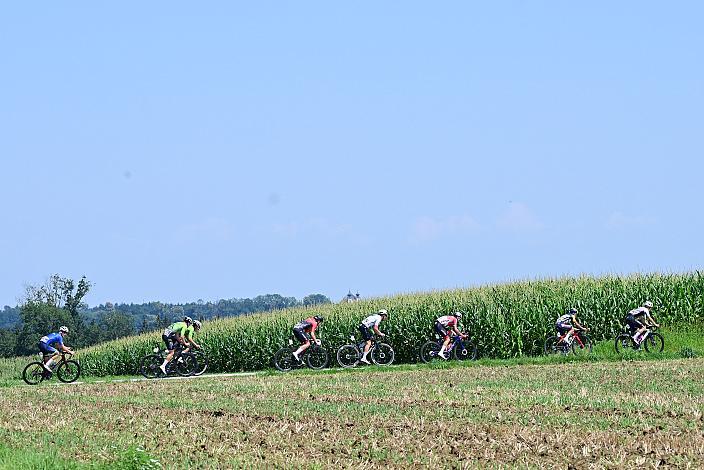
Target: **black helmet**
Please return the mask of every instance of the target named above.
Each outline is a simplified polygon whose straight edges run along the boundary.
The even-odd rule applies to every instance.
[[[314,316],[314,320],[317,322],[321,322],[325,319],[321,316],[319,315],[315,315],[317,316]]]
[[[577,309],[573,307],[574,308],[570,308],[568,312],[569,314],[574,315],[578,313],[578,310]]]
[[[186,315],[183,319],[183,323],[184,321],[189,327],[193,322],[193,321],[191,317],[187,316]]]

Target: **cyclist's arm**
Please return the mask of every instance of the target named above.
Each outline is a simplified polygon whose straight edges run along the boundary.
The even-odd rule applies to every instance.
[[[577,328],[582,330],[586,330],[586,328],[584,327],[577,321],[576,316],[574,316],[572,317],[573,323]]]
[[[654,319],[653,316],[649,313],[647,313],[645,318],[647,326],[648,325],[660,326],[659,325]]]
[[[317,328],[317,323],[316,325],[311,327],[311,332],[310,330],[311,337],[314,342],[316,342],[318,341],[316,335],[315,336],[315,331]]]
[[[383,337],[386,335],[380,331],[378,327],[378,325],[374,325],[373,329],[375,333],[376,334],[382,337]]]

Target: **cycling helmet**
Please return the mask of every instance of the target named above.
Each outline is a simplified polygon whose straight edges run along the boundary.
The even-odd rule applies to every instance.
[[[457,311],[453,313],[453,316],[459,319],[462,318],[462,312]]]
[[[568,314],[574,315],[578,313],[578,310],[575,308],[571,308],[568,310]]]
[[[318,315],[317,315],[313,317],[316,322],[318,322],[318,323],[323,321],[325,319],[322,316]]]
[[[195,320],[193,323],[193,325],[196,330],[200,330],[202,325],[202,324],[199,320]]]
[[[385,309],[380,309],[378,312],[379,315],[383,315],[388,317],[388,311]]]
[[[64,333],[68,333],[69,331],[68,327],[64,326],[62,326],[59,328],[59,332]]]
[[[653,308],[653,303],[650,301],[645,301],[642,306],[646,308]]]
[[[183,319],[183,320],[186,324],[190,326],[193,322],[192,318],[188,316],[185,316]]]

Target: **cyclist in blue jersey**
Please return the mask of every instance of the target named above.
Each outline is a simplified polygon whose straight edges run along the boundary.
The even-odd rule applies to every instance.
[[[39,348],[43,355],[43,366],[47,372],[51,373],[51,368],[50,368],[59,352],[60,351],[73,354],[72,350],[64,345],[63,342],[64,337],[70,332],[67,326],[61,326],[58,332],[49,334],[41,338],[39,342]]]

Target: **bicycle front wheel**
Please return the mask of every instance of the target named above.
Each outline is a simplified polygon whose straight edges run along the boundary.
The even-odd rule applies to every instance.
[[[359,358],[359,352],[356,346],[351,344],[347,344],[340,347],[337,352],[336,357],[337,357],[337,361],[341,367],[346,368],[350,368],[356,366],[358,362]]]
[[[291,370],[293,366],[293,361],[295,360],[292,355],[290,348],[284,347],[276,352],[273,359],[273,363],[276,369],[283,372],[286,372]]]
[[[328,362],[328,354],[326,349],[318,347],[310,350],[306,356],[306,362],[309,368],[317,370],[322,369],[327,366]]]
[[[615,351],[620,354],[624,353],[629,350],[636,350],[637,346],[632,337],[628,333],[624,333],[617,336],[615,340],[614,347],[615,345]]]
[[[421,346],[420,353],[420,357],[421,361],[425,363],[429,363],[435,360],[439,357],[438,354],[440,350],[441,346],[439,342],[430,340]]]
[[[385,343],[377,343],[371,352],[371,359],[374,364],[383,366],[387,366],[393,363],[395,356],[394,350],[389,344]]]
[[[571,346],[573,354],[577,356],[585,356],[590,354],[592,350],[592,341],[590,337],[586,335],[580,335],[577,339],[577,337],[574,338]]]
[[[453,354],[456,359],[461,360],[472,360],[476,359],[477,351],[476,345],[470,342],[465,340],[455,346]]]
[[[68,360],[61,363],[58,367],[56,371],[57,376],[60,381],[66,383],[70,383],[75,381],[79,378],[80,374],[80,365],[77,361],[73,360]]]
[[[140,367],[140,372],[144,377],[149,379],[153,379],[157,377],[162,374],[160,367],[164,359],[159,355],[155,354],[151,354],[146,356],[141,360]]]
[[[193,353],[196,359],[197,363],[197,367],[193,374],[194,375],[199,376],[203,374],[207,370],[208,366],[208,362],[207,355],[201,351],[197,351]]]
[[[650,353],[650,352],[657,353],[662,352],[664,348],[664,338],[658,333],[650,333],[644,341],[645,345],[645,350]]]
[[[45,377],[46,372],[41,362],[32,362],[25,367],[23,371],[22,375],[24,382],[30,385],[36,385],[40,383]]]
[[[193,375],[198,367],[198,363],[196,358],[193,353],[181,353],[178,359],[174,359],[177,361],[176,368],[177,373],[181,376],[189,376]]]

